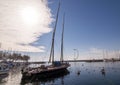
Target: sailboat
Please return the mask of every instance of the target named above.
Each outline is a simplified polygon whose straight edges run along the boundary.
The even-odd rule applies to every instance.
[[[3,54],[4,56],[2,49],[1,51],[1,47],[2,43],[0,43],[0,55],[1,53],[0,58],[1,56],[0,65],[0,76],[3,75],[9,74],[9,66],[7,62],[8,61],[6,61],[2,58],[4,57]]]
[[[4,63],[5,62],[0,62],[0,75],[9,74],[9,68],[8,64]]]
[[[47,63],[51,63],[51,65],[45,66],[46,65],[42,65],[39,67],[35,68],[31,68],[23,69],[22,72],[23,80],[25,78],[30,79],[28,78],[33,78],[37,76],[44,78],[48,78],[56,75],[64,73],[70,65],[68,62],[64,62],[63,57],[63,43],[64,29],[64,24],[65,16],[64,14],[63,21],[63,27],[62,31],[61,46],[61,54],[60,61],[54,61],[54,41],[57,24],[59,12],[60,7],[60,3],[59,2],[59,7],[58,8],[56,20],[55,27],[53,31],[52,39],[52,43],[51,48],[49,62]]]

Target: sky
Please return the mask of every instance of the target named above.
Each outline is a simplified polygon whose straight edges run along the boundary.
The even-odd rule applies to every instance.
[[[55,53],[56,59],[59,59],[60,55],[60,51],[61,37],[63,18],[63,14],[65,13],[65,18],[64,51],[64,55],[66,60],[69,59],[74,59],[77,55],[78,52],[79,54],[79,58],[77,59],[89,59],[102,58],[106,56],[115,57],[119,55],[117,54],[120,54],[119,48],[120,50],[120,37],[119,39],[120,33],[120,1],[118,0],[61,0],[61,4],[57,27],[56,31],[55,42]],[[27,52],[31,57],[32,55],[31,60],[48,60],[50,52],[52,35],[52,30],[53,32],[54,27],[59,0],[5,0],[0,0],[0,35],[1,49],[7,50],[22,51],[24,52],[29,51]],[[73,49],[77,49],[78,50],[73,50]]]

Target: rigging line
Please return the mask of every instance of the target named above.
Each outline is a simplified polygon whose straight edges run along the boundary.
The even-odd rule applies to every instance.
[[[44,56],[46,57],[44,58],[48,57],[50,48],[51,43],[50,43],[46,51],[43,55]]]
[[[60,52],[59,46],[58,45],[56,41],[55,39],[55,41],[56,51],[59,52]],[[59,54],[60,56],[60,53]]]

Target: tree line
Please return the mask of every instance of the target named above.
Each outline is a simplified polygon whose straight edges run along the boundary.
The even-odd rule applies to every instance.
[[[31,57],[27,55],[23,55],[20,53],[12,53],[0,51],[0,60],[4,60],[16,62],[17,61],[21,61],[28,62],[28,61],[30,58]]]

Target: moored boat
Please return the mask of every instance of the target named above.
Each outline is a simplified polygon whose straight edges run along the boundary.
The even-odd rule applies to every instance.
[[[42,78],[46,78],[54,76],[65,72],[70,65],[68,63],[54,62],[54,65],[47,66],[41,65],[43,66],[35,68],[31,68],[25,69],[27,70],[22,73],[23,74],[23,78],[25,79],[29,79],[29,78],[33,77],[33,78],[39,75],[39,79],[41,77]]]
[[[70,65],[68,62],[64,62],[63,57],[63,43],[64,29],[64,16],[63,19],[63,27],[62,31],[61,46],[61,54],[60,61],[54,61],[54,42],[55,38],[54,40],[55,36],[55,33],[57,24],[58,16],[60,7],[60,3],[58,9],[57,14],[56,21],[54,30],[53,31],[52,42],[50,54],[49,63],[51,63],[51,65],[46,65],[48,66],[42,65],[40,67],[34,68],[28,68],[22,69],[22,73],[23,79],[27,78],[28,79],[32,77],[33,78],[38,75],[40,76],[38,77],[44,78],[48,77],[46,78],[53,76],[64,73]]]
[[[8,74],[9,72],[9,68],[7,64],[3,63],[1,63],[0,66],[0,75]]]
[[[47,77],[43,78],[42,76],[42,79],[40,75],[33,76],[35,77],[30,77],[22,78],[21,83],[21,84],[25,85],[24,84],[38,82],[44,82],[42,83],[46,82],[50,81],[48,82],[53,81],[59,78],[65,78],[63,77],[69,75],[70,72],[67,70],[63,70],[65,71],[60,71],[62,72],[56,75],[54,73],[54,77],[52,73],[52,76]]]

